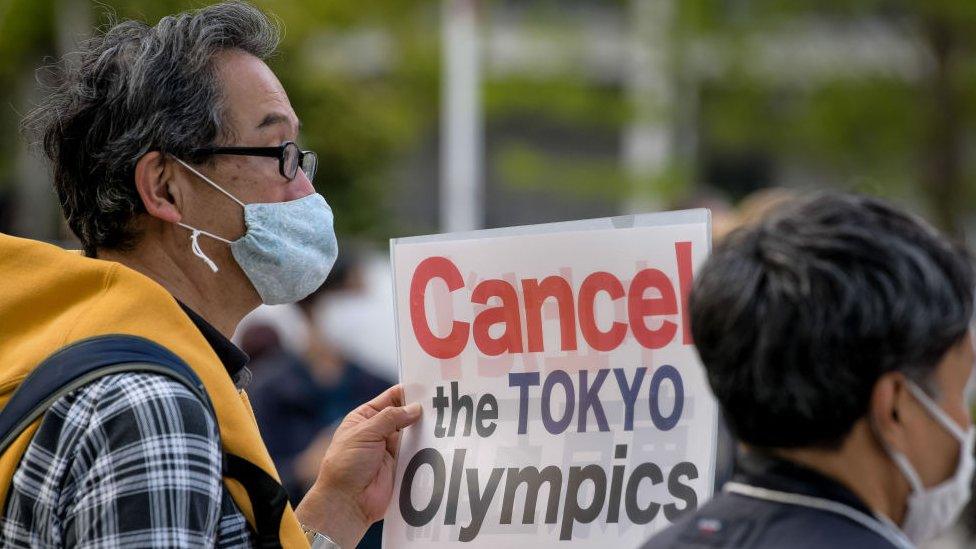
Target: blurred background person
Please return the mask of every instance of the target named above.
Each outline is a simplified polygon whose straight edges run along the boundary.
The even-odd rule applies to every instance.
[[[310,427],[315,431],[339,421],[351,410],[368,400],[371,391],[384,390],[392,385],[391,381],[372,374],[347,356],[332,336],[315,320],[327,310],[333,295],[340,293],[347,295],[363,292],[361,268],[356,252],[343,250],[343,258],[337,261],[326,282],[308,297],[293,305],[261,306],[241,322],[234,339],[251,358],[249,365],[250,374],[249,395],[263,430],[268,429],[269,449],[275,453],[271,439],[280,439],[282,446],[296,445],[303,447],[309,438],[293,436],[285,432],[292,425],[291,418],[300,408],[316,427]],[[283,450],[282,455],[290,458],[293,451]]]
[[[354,250],[344,249],[325,283],[308,297],[293,305],[261,306],[242,321],[233,340],[251,357],[248,367],[251,377],[247,390],[262,435],[291,501],[298,502],[314,482],[334,429],[346,414],[392,385],[389,381],[376,377],[345,356],[329,335],[316,326],[315,315],[327,309],[330,297],[339,292],[358,293],[363,291],[361,266]],[[381,547],[382,522],[370,527],[358,547]]]

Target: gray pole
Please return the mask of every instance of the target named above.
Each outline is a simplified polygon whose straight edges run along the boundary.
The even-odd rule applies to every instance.
[[[479,0],[442,0],[442,93],[440,165],[440,223],[442,232],[466,231],[481,228],[483,221],[483,192],[482,169],[483,156],[482,117],[480,90],[480,44],[478,22]]]
[[[674,151],[671,122],[673,118],[673,94],[674,86],[670,64],[670,35],[674,9],[673,0],[631,0],[631,7],[628,68],[625,78],[625,90],[633,110],[633,117],[624,130],[622,161],[632,184],[629,197],[624,205],[624,210],[629,213],[656,211],[662,208],[660,198],[654,194],[652,184],[655,179],[664,176],[671,162]]]

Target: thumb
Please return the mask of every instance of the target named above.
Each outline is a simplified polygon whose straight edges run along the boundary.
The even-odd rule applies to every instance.
[[[374,416],[363,422],[365,428],[371,431],[377,435],[384,438],[393,433],[416,422],[421,417],[421,407],[420,403],[413,403],[402,407],[391,406],[384,409]]]

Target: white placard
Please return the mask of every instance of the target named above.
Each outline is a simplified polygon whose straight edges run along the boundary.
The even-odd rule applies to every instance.
[[[398,333],[400,379],[408,402],[421,402],[424,417],[402,433],[393,497],[384,522],[384,548],[469,546],[473,548],[540,547],[635,547],[688,510],[702,505],[713,493],[718,410],[691,342],[687,303],[693,277],[711,249],[709,211],[684,211],[391,240]]]

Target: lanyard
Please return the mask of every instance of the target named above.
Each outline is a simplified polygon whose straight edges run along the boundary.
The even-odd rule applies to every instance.
[[[871,530],[884,538],[896,547],[903,549],[916,549],[915,545],[899,530],[889,521],[883,521],[883,517],[872,517],[862,512],[840,503],[826,499],[810,496],[757,487],[733,481],[725,484],[724,491],[757,499],[811,508],[834,513],[845,517]]]

